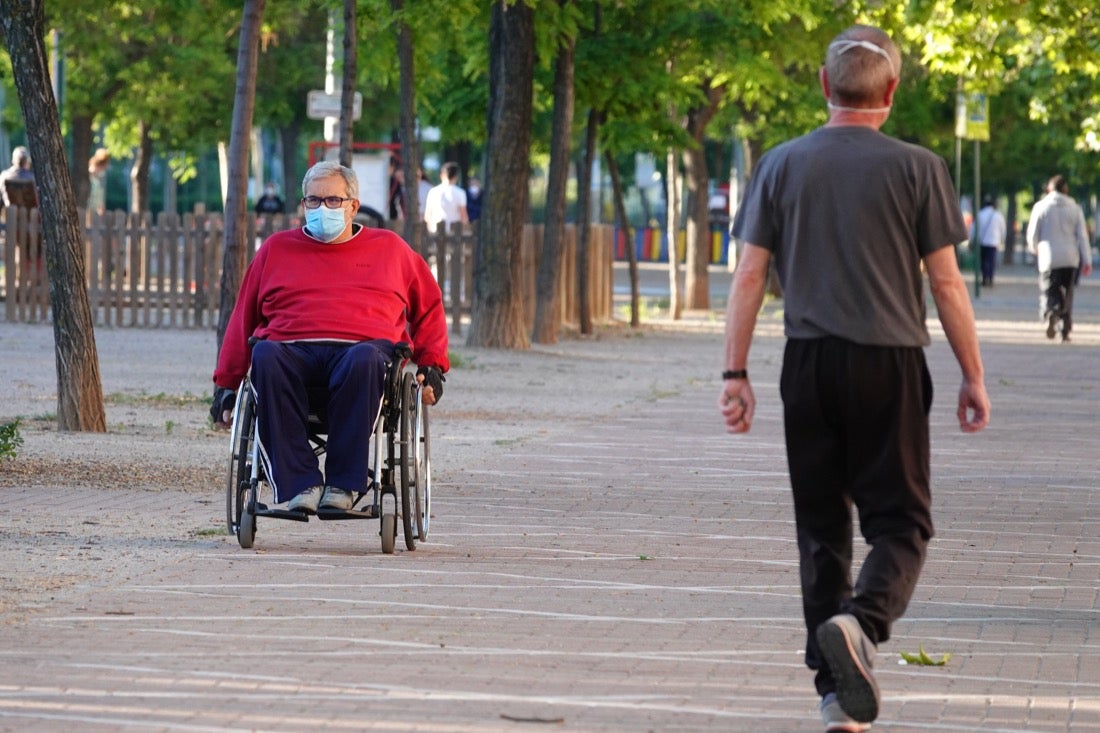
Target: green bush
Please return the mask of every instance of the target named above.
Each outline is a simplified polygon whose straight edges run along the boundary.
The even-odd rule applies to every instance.
[[[16,448],[24,443],[19,431],[19,419],[13,422],[0,425],[0,461],[7,458],[14,459],[16,456]]]

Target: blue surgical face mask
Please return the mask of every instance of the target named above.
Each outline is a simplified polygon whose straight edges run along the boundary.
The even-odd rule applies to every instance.
[[[343,232],[347,224],[344,215],[344,207],[332,209],[322,205],[315,209],[306,209],[306,225],[310,234],[319,240],[326,243],[333,241]]]

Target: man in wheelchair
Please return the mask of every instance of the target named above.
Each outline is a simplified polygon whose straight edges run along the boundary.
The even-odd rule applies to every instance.
[[[302,182],[305,227],[273,234],[262,245],[247,270],[220,349],[213,379],[215,387],[211,416],[218,428],[231,425],[236,390],[248,373],[258,408],[256,428],[261,453],[277,503],[288,502],[287,509],[312,514],[319,509],[348,510],[368,482],[368,440],[380,410],[387,369],[399,341],[411,344],[424,404],[435,404],[443,394],[443,374],[449,369],[447,329],[441,291],[425,260],[393,232],[353,223],[359,207],[357,174],[338,163],[322,161],[309,168]],[[328,433],[324,476],[309,438],[309,414],[324,414]]]

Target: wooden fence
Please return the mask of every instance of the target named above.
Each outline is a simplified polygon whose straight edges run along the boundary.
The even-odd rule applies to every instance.
[[[223,240],[223,220],[220,214],[129,214],[118,211],[100,215],[79,211],[85,226],[85,270],[90,306],[97,325],[133,327],[214,328],[218,319]],[[47,322],[51,318],[45,262],[38,209],[9,208],[0,227],[1,297],[7,322]],[[440,284],[454,333],[460,333],[463,320],[471,313],[473,289],[473,255],[476,243],[476,227],[456,225],[451,231],[424,235],[422,256],[430,263]],[[609,320],[612,315],[613,278],[612,269],[614,228],[604,225],[593,226],[590,247],[589,272],[590,311],[595,321]],[[563,323],[577,323],[579,310],[576,288],[575,228],[568,226],[565,261],[558,285]],[[542,226],[527,225],[521,251],[527,278],[521,284],[529,325],[534,317],[536,267],[542,241]],[[262,217],[248,215],[245,258],[250,262],[257,246],[271,233],[298,224],[286,216]]]

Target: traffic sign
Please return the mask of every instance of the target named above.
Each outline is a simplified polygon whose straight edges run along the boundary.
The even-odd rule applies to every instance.
[[[967,94],[959,92],[957,96],[956,105],[956,137],[969,140],[986,141],[990,140],[990,125],[988,97],[984,94],[973,93]]]
[[[322,90],[310,90],[307,96],[307,116],[311,119],[323,119],[331,117],[336,118],[340,116],[341,99],[342,95],[338,93],[330,94]],[[362,109],[362,96],[361,92],[355,92],[353,103],[353,120],[360,120]]]

